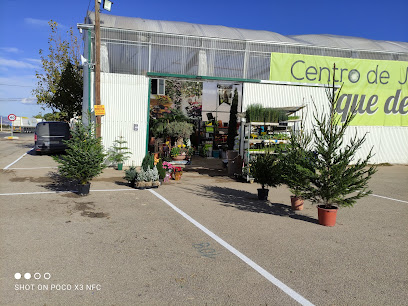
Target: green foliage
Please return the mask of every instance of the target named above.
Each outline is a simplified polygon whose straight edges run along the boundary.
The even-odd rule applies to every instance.
[[[174,80],[166,80],[165,87],[165,94],[169,96],[176,106],[177,109],[180,109],[183,95],[185,97],[197,96],[198,97],[202,96],[203,82],[193,82]]]
[[[156,137],[160,137],[169,136],[166,128],[169,123],[174,122],[188,122],[189,118],[185,116],[183,112],[180,110],[176,109],[172,109],[171,108],[170,113],[163,113],[161,117],[159,118],[155,118],[151,115],[149,122],[149,130],[152,136]]]
[[[137,172],[135,167],[133,166],[132,166],[128,168],[130,169],[125,170],[125,177],[124,177],[129,183],[133,185],[135,182],[137,178]]]
[[[262,189],[265,189],[265,186],[275,187],[279,186],[282,182],[281,173],[281,164],[279,159],[277,155],[268,152],[266,153],[257,155],[255,160],[251,163],[250,168],[250,172],[255,181],[262,185]]]
[[[160,179],[164,179],[165,175],[166,175],[166,171],[163,167],[163,163],[161,159],[160,159],[156,166],[158,171],[159,177]]]
[[[130,158],[131,157],[127,155],[133,154],[129,151],[127,151],[129,148],[125,146],[127,143],[123,136],[119,136],[114,142],[112,148],[111,146],[110,151],[108,156],[108,160],[117,164],[118,163],[122,163],[126,160]]]
[[[154,166],[154,155],[149,153],[144,157],[144,158],[142,162],[142,169],[145,171],[147,171],[148,168],[152,169]]]
[[[312,138],[311,134],[301,131],[292,132],[288,143],[286,146],[286,154],[281,153],[280,158],[282,162],[282,175],[284,183],[286,184],[294,195],[298,197],[302,197],[304,192],[309,186],[310,182],[310,178],[314,173],[313,164],[314,154],[310,150],[310,146]]]
[[[285,121],[289,118],[288,117],[286,112],[280,109],[270,108],[266,108],[264,107],[260,104],[252,104],[247,108],[246,113],[246,118],[247,122],[268,122],[277,123],[281,121]]]
[[[78,180],[80,184],[85,184],[101,173],[106,166],[103,163],[106,155],[101,142],[101,138],[95,138],[95,130],[93,125],[85,126],[79,121],[71,132],[72,138],[64,142],[67,145],[66,154],[61,156],[53,156],[53,159],[59,164],[58,168],[61,175],[66,178]]]
[[[82,110],[83,82],[82,74],[80,74],[70,61],[68,61],[62,74],[57,86],[54,94],[51,99],[50,106],[55,108],[61,110],[61,114],[65,114],[63,120],[68,121],[76,115],[81,114]]]
[[[171,137],[182,138],[189,138],[190,136],[193,132],[193,125],[187,122],[183,122],[173,121],[175,122],[170,122],[166,127],[166,131],[167,135]]]
[[[59,91],[62,97],[63,91],[67,89],[67,84],[74,87],[68,89],[77,96],[77,89],[80,79],[82,83],[82,73],[78,69],[80,62],[80,46],[77,38],[74,33],[71,27],[67,33],[68,40],[62,40],[58,28],[58,24],[50,19],[49,23],[51,32],[48,39],[48,54],[45,54],[43,50],[39,50],[42,66],[42,72],[36,71],[37,87],[31,92],[36,96],[38,104],[51,108],[54,112],[58,110],[66,114],[65,120],[70,119],[72,115],[72,109],[77,110],[75,105],[71,105],[66,101],[62,99],[54,99],[54,95]],[[66,71],[67,77],[64,85],[59,85],[64,71]],[[72,63],[73,68],[67,70],[68,62]]]
[[[333,206],[353,206],[357,200],[372,193],[368,188],[368,181],[376,171],[376,166],[369,166],[368,162],[372,156],[372,148],[366,157],[355,161],[355,154],[361,147],[366,139],[366,135],[360,138],[357,137],[357,132],[349,139],[345,141],[345,134],[348,127],[357,113],[353,110],[349,112],[346,119],[342,125],[341,121],[341,117],[337,115],[335,111],[338,106],[338,99],[340,90],[335,94],[334,84],[327,93],[330,109],[330,114],[322,113],[320,114],[315,104],[314,118],[316,122],[313,132],[314,139],[314,143],[312,148],[316,155],[311,161],[311,166],[315,171],[310,177],[310,183],[303,196],[315,203],[323,203],[327,209]]]
[[[235,87],[234,95],[230,111],[230,115],[228,129],[227,142],[228,150],[233,150],[234,146],[235,138],[237,135],[237,127],[236,129],[237,123],[238,102],[238,91]]]

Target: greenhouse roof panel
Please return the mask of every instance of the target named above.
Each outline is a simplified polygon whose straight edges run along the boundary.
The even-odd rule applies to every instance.
[[[366,39],[366,38],[343,36],[325,34],[295,35],[285,36],[277,33],[268,31],[234,28],[218,25],[207,25],[173,21],[151,20],[139,18],[100,14],[101,24],[103,27],[141,31],[172,34],[191,36],[248,41],[254,41],[300,45],[316,47],[322,47],[346,49],[357,50],[391,52],[408,53],[408,43]],[[94,12],[88,12],[88,17],[85,23],[94,24]]]

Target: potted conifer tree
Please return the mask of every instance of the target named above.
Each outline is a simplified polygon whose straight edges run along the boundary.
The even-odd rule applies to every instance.
[[[78,181],[78,194],[83,195],[88,195],[90,188],[90,181],[101,173],[105,167],[104,160],[106,155],[100,138],[96,138],[94,125],[90,124],[87,126],[83,125],[82,122],[78,122],[73,130],[71,130],[71,138],[64,142],[67,146],[66,153],[62,156],[53,156],[53,159],[59,164],[58,169],[60,174],[64,177]]]
[[[315,110],[314,117],[316,124],[313,134],[314,141],[312,147],[315,157],[310,162],[314,172],[310,173],[309,180],[310,184],[304,189],[303,196],[314,203],[318,203],[318,216],[320,224],[328,226],[334,226],[336,221],[336,216],[338,207],[350,207],[354,205],[357,200],[372,193],[368,188],[368,182],[372,176],[376,171],[376,166],[367,164],[372,156],[372,147],[366,157],[356,160],[355,155],[365,141],[366,135],[361,138],[357,137],[357,131],[351,139],[346,139],[346,131],[350,124],[357,114],[358,105],[352,108],[343,122],[341,116],[336,113],[339,101],[339,95],[341,88],[336,94],[334,81],[335,79],[335,73],[333,73],[333,84],[328,88],[327,93],[329,104],[329,113],[325,112],[319,113],[315,104]],[[335,72],[335,65],[332,71]]]
[[[118,170],[122,170],[123,168],[123,162],[127,160],[130,156],[131,152],[127,151],[130,148],[126,147],[127,141],[123,139],[125,138],[123,136],[119,136],[113,143],[113,145],[110,150],[110,153],[108,157],[108,160],[116,164]]]
[[[280,155],[282,162],[282,174],[283,180],[293,194],[291,197],[291,204],[292,210],[302,210],[304,202],[303,193],[308,187],[310,183],[310,177],[314,172],[313,165],[310,160],[314,158],[314,154],[310,150],[311,141],[312,137],[311,133],[305,132],[302,128],[298,131],[292,131],[288,142],[286,146],[286,153]]]
[[[282,182],[279,160],[278,156],[268,152],[267,153],[258,155],[255,160],[251,162],[250,167],[250,171],[256,183],[258,183],[263,187],[258,189],[258,200],[267,200],[269,189],[264,187],[278,187]]]

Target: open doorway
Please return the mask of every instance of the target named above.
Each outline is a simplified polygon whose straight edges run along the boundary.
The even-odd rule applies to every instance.
[[[233,140],[238,129],[236,113],[241,111],[242,105],[242,84],[229,82],[216,81],[196,81],[173,79],[151,79],[150,90],[149,144],[148,150],[166,160],[170,160],[175,158],[176,153],[184,154],[187,164],[191,159],[192,155],[200,155],[204,157],[219,158],[226,158],[226,152],[228,148],[228,133],[234,130]],[[230,125],[231,110],[235,110],[235,120],[231,129]]]

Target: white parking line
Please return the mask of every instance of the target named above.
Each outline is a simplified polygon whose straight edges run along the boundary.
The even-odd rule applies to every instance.
[[[276,278],[267,271],[254,262],[246,256],[233,247],[225,241],[212,232],[178,208],[166,199],[156,192],[149,188],[149,191],[168,205],[174,210],[205,233],[216,241],[247,264],[263,276],[269,281],[302,305],[313,305],[312,303],[299,294]]]
[[[401,200],[387,197],[374,194],[371,194],[371,196],[373,196],[386,199],[400,202],[407,203],[408,203],[408,201]]]
[[[33,148],[31,149],[21,156],[16,160],[10,164],[8,165],[4,168],[2,169],[5,170],[6,170],[11,166],[17,162],[31,151],[33,150]]]
[[[41,169],[55,169],[59,167],[34,167],[32,168],[7,168],[10,170],[26,170]]]
[[[30,195],[45,194],[49,194],[68,193],[76,193],[76,191],[72,190],[70,191],[53,191],[37,192],[17,193],[6,193],[0,194],[0,196],[5,196],[24,195]],[[139,191],[139,189],[131,188],[127,189],[112,189],[94,190],[90,190],[90,192],[108,192],[127,191]]]

